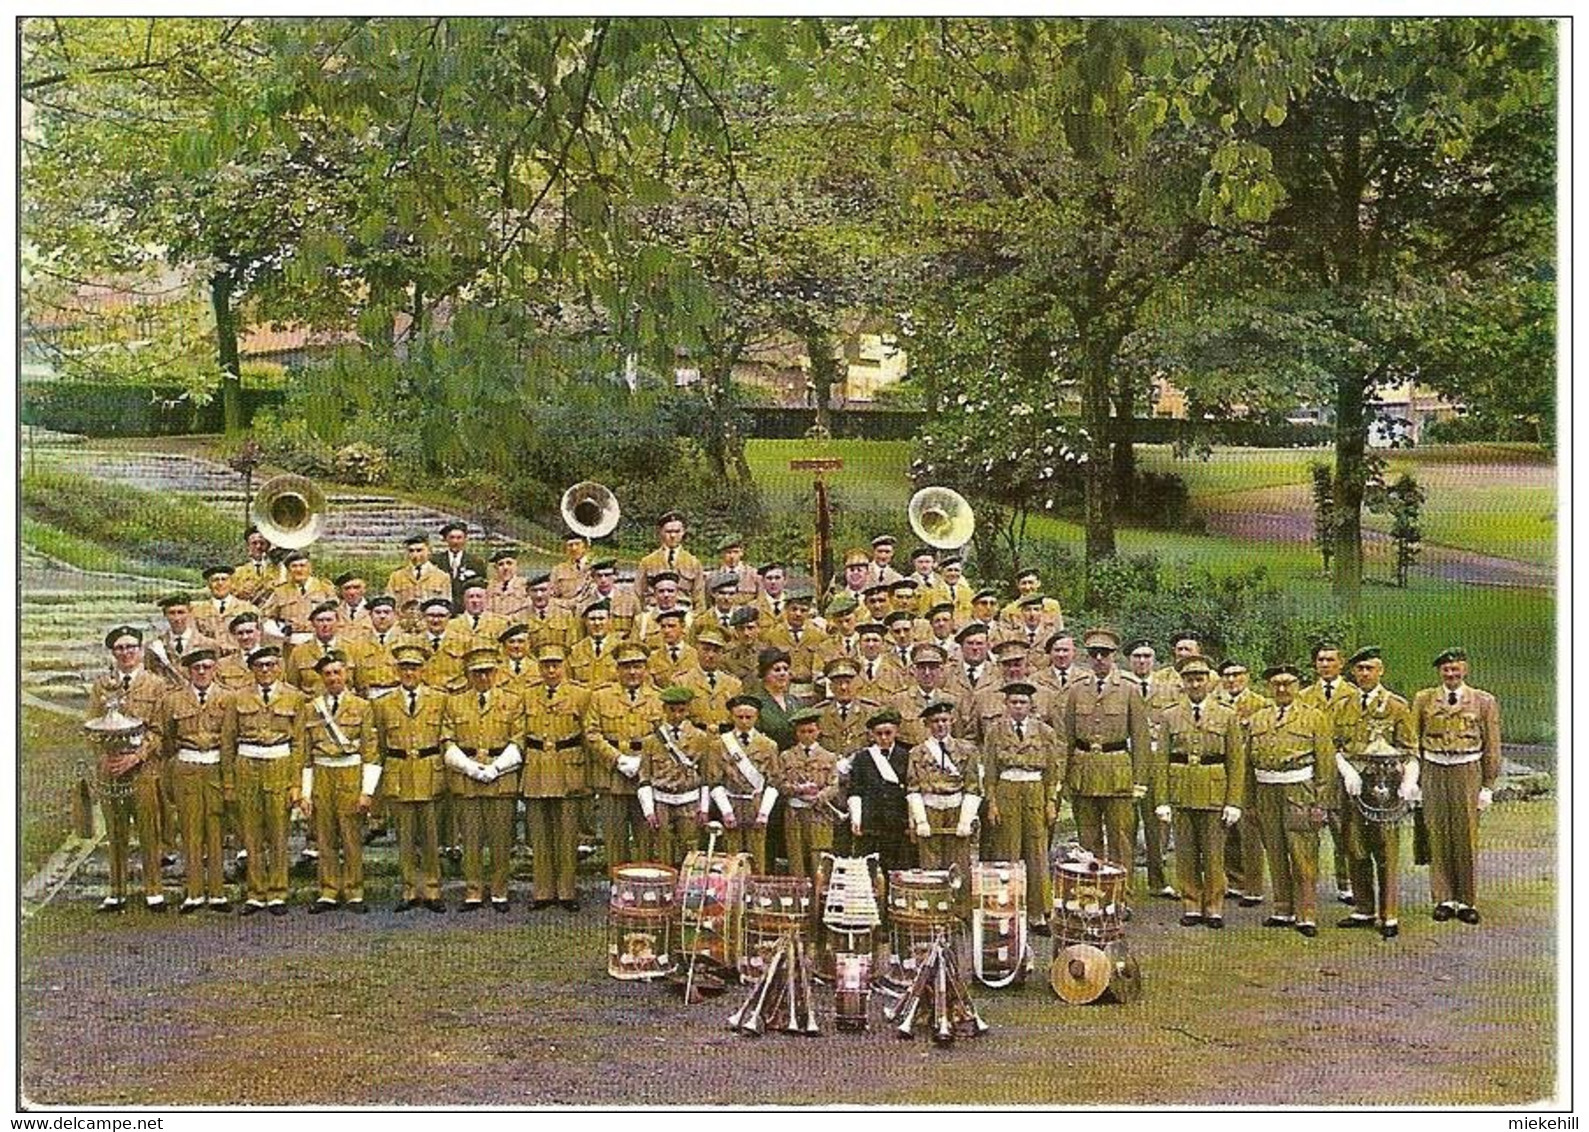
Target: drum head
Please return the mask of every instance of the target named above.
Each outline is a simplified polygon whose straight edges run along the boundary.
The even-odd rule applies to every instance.
[[[1108,986],[1109,992],[1121,1003],[1135,1003],[1141,1000],[1143,991],[1140,965],[1123,940],[1116,940],[1105,945],[1104,952],[1110,963],[1111,971]]]
[[[1084,1004],[1093,1002],[1103,994],[1109,983],[1111,963],[1102,950],[1087,944],[1076,944],[1066,948],[1055,957],[1050,969],[1050,985],[1061,999],[1070,1004]]]

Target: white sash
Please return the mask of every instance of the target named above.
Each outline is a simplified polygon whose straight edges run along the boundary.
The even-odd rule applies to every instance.
[[[867,749],[880,775],[884,781],[894,785],[900,785],[900,781],[889,759],[877,748],[874,746]]]
[[[750,785],[753,792],[762,790],[765,784],[765,777],[755,766],[742,746],[738,743],[736,731],[729,730],[721,735],[722,745],[734,761],[739,772]]]
[[[961,776],[960,770],[948,753],[946,746],[938,740],[929,738],[928,742],[937,749],[940,765],[949,775]]]
[[[659,724],[656,733],[669,753],[680,766],[690,770],[696,769],[696,762],[683,752],[670,738],[668,725]]]
[[[325,724],[332,738],[344,752],[353,753],[356,749],[347,738],[329,712],[325,696],[320,696],[313,701],[317,712]]]

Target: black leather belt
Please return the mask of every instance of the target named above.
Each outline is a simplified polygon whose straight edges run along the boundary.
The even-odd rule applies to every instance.
[[[491,748],[461,748],[466,753],[478,757],[483,756],[494,758],[500,755],[505,749],[505,745]]]
[[[1129,742],[1121,741],[1101,744],[1077,743],[1077,753],[1111,753],[1129,750]]]
[[[584,741],[582,734],[555,741],[545,739],[532,735],[526,737],[526,745],[532,747],[543,749],[550,747],[557,750],[565,750],[577,748],[583,745]]]
[[[1197,756],[1190,756],[1184,753],[1171,751],[1167,761],[1173,765],[1222,765],[1226,762],[1224,752],[1209,757]]]
[[[616,748],[621,750],[626,749],[633,752],[638,752],[643,750],[643,740],[637,739],[622,741],[608,737],[608,741]]]
[[[441,749],[438,745],[420,749],[405,749],[383,748],[383,757],[398,759],[422,758],[440,755]]]

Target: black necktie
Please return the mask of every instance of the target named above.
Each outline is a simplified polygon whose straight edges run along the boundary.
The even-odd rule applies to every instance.
[[[841,721],[847,721],[847,717],[849,708],[849,703],[842,703],[839,705],[841,717]]]
[[[1325,681],[1323,686],[1326,702],[1329,702],[1333,699],[1334,685],[1333,681]]]
[[[592,638],[595,657],[599,658],[601,654],[603,642],[601,638]]]
[[[781,616],[782,608],[782,602],[780,598],[772,602],[772,608],[775,617]]]
[[[1287,706],[1280,706],[1277,715],[1277,724],[1282,724],[1284,723],[1287,710]]]
[[[679,657],[679,645],[671,645],[669,648],[669,654],[671,659],[674,664],[677,664]]]
[[[715,693],[717,683],[717,679],[715,671],[707,673],[710,689]]]
[[[513,672],[515,676],[522,674],[522,660],[515,658],[513,661]]]
[[[1105,688],[1105,678],[1099,677],[1097,680],[1097,694],[1100,698],[1103,696]]]
[[[221,598],[217,603],[217,615],[224,615],[226,607],[226,598]]]
[[[330,704],[330,713],[334,719],[339,707],[340,694],[334,694],[331,699]]]
[[[638,688],[628,688],[628,695],[632,705],[637,703]]]
[[[748,748],[750,737],[748,733],[740,733],[738,737],[741,748]]]
[[[1367,712],[1369,707],[1369,702],[1371,694],[1370,692],[1363,692],[1361,698],[1361,709],[1363,712]]]
[[[487,700],[487,696],[485,692],[478,693],[478,701],[479,709],[482,713],[486,710]]]
[[[1014,728],[1018,741],[1024,741],[1024,727],[1022,721],[1014,721]]]
[[[207,696],[207,689],[198,689],[197,692],[198,701],[201,706],[205,704]]]
[[[1149,694],[1149,680],[1145,678],[1139,680],[1142,696],[1145,700]]]
[[[479,614],[471,614],[472,630],[478,632],[479,620]]]
[[[803,630],[801,629],[795,629],[791,631],[791,633],[793,639],[796,644],[800,643]]]
[[[417,713],[417,691],[410,688],[407,692],[408,704],[408,713],[411,718]]]
[[[546,697],[549,704],[553,700],[555,693],[555,686],[548,684],[546,687]]]
[[[501,592],[505,594],[509,590],[510,581],[504,580],[502,584]]]
[[[1200,723],[1201,719],[1201,707],[1200,703],[1193,703],[1193,709],[1194,723]]]
[[[681,741],[681,729],[679,725],[675,724],[671,728],[675,745],[679,744]]]
[[[867,679],[870,681],[875,679],[876,660],[867,662]]]
[[[262,695],[262,701],[267,707],[270,703],[271,699],[272,687],[267,685],[263,688]]]
[[[301,595],[306,596],[307,594],[307,583],[300,583],[299,587]]]
[[[433,635],[430,639],[433,653],[439,650],[442,637]]]
[[[669,570],[673,570],[675,568],[676,556],[676,549],[669,548],[667,555],[667,563]]]
[[[415,566],[414,571],[414,577],[416,581],[421,580],[422,574],[422,566]]]
[[[121,686],[123,691],[125,692],[129,691],[132,678],[131,674],[123,674],[121,678]]]
[[[1452,690],[1448,695],[1448,704],[1455,706],[1458,702],[1458,693]]]
[[[1068,688],[1068,673],[1062,670],[1059,674],[1059,680],[1061,688],[1064,689]]]

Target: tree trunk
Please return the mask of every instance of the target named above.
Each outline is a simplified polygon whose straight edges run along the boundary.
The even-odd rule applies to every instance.
[[[1129,370],[1122,368],[1116,380],[1114,403],[1115,413],[1112,434],[1112,475],[1119,505],[1129,507],[1133,500],[1136,483],[1135,437],[1134,390]]]
[[[1110,390],[1108,364],[1113,351],[1084,332],[1079,354],[1083,425],[1087,432],[1085,490],[1086,559],[1089,563],[1114,556],[1116,552],[1115,533],[1115,501],[1111,449]]]
[[[215,319],[219,367],[222,373],[221,392],[225,434],[229,436],[238,434],[244,426],[236,313],[232,306],[231,298],[235,282],[229,273],[222,272],[212,276],[210,283],[212,305]]]
[[[1341,375],[1336,384],[1334,551],[1332,556],[1333,590],[1355,616],[1359,601],[1363,564],[1361,538],[1361,518],[1365,487],[1365,460],[1367,436],[1366,400],[1368,380],[1363,374]]]

